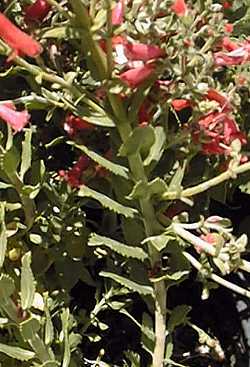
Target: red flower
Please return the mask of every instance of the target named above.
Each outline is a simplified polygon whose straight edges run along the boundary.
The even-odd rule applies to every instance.
[[[225,30],[225,32],[230,33],[232,33],[234,28],[234,25],[230,23],[227,23],[224,28]]]
[[[119,0],[119,1],[115,6],[112,11],[112,25],[121,25],[123,23],[124,11],[124,0]]]
[[[124,45],[125,53],[126,57],[131,61],[138,60],[146,62],[150,60],[155,59],[161,57],[163,57],[165,53],[161,48],[155,45],[151,45],[143,44],[139,43],[139,44],[128,43]]]
[[[82,175],[85,170],[89,167],[91,161],[90,160],[87,156],[83,155],[82,155],[70,170],[66,171],[62,170],[59,171],[59,175],[72,187],[78,187],[82,185],[83,184]]]
[[[232,109],[229,101],[227,98],[214,89],[209,89],[206,95],[205,96],[206,99],[215,101],[219,103],[220,107],[221,107],[223,112],[229,111]]]
[[[80,131],[87,130],[89,131],[94,129],[94,125],[91,124],[84,120],[79,117],[72,115],[74,114],[68,113],[65,119],[64,126],[64,130],[71,136],[73,136],[80,132]]]
[[[174,111],[182,111],[180,110],[184,109],[188,107],[191,107],[191,102],[189,100],[183,99],[176,99],[171,102],[172,107],[176,110]]]
[[[15,26],[4,14],[0,13],[0,37],[13,49],[14,53],[14,57],[18,55],[23,56],[28,55],[26,56],[34,57],[38,56],[42,51],[42,46],[38,42]],[[11,60],[13,58],[13,54],[12,56],[7,59]]]
[[[229,1],[224,1],[223,4],[222,3],[224,9],[230,9],[232,7],[232,3],[228,2]]]
[[[183,16],[185,15],[187,11],[187,7],[185,1],[183,0],[175,0],[175,1],[171,7],[171,10],[174,11],[177,16]]]
[[[21,131],[24,127],[28,124],[30,116],[27,110],[20,111],[20,112],[15,110],[15,105],[11,102],[5,102],[7,103],[0,104],[0,118],[6,122],[8,124],[17,132]]]
[[[140,108],[138,112],[138,119],[140,127],[147,126],[149,121],[150,121],[153,116],[152,105],[148,99],[145,99]]]
[[[156,67],[152,64],[148,64],[139,67],[128,70],[120,74],[120,79],[131,88],[135,88],[137,87],[149,78],[153,73]]]
[[[41,22],[46,17],[49,12],[51,8],[50,4],[48,4],[46,0],[36,0],[34,3],[29,6],[25,8],[25,18],[26,22],[34,21],[37,22]]]
[[[229,147],[233,140],[238,139],[240,140],[241,144],[246,144],[247,140],[245,134],[240,131],[234,119],[230,117],[224,112],[213,112],[198,120],[199,131],[194,132],[193,137],[195,142],[198,142],[201,137],[202,143],[202,152],[207,155],[214,154],[227,154]]]

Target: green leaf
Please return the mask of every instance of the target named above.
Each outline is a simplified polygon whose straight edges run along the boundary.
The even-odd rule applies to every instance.
[[[185,271],[178,271],[171,274],[166,274],[160,277],[156,278],[152,278],[151,281],[152,282],[154,283],[157,282],[164,280],[166,280],[176,282],[174,281],[179,282],[179,280],[188,274],[189,274],[189,271],[187,270],[183,270]]]
[[[137,212],[134,208],[127,207],[111,199],[105,195],[87,187],[88,186],[81,186],[80,191],[79,189],[78,196],[81,197],[88,197],[96,200],[102,204],[102,206],[106,208],[119,214],[123,215],[128,218],[133,218]]]
[[[98,126],[105,127],[115,127],[115,125],[113,121],[108,115],[102,114],[101,113],[99,114],[93,112],[89,115],[86,113],[81,113],[81,109],[79,106],[74,112],[76,112],[78,116],[85,120],[91,124]]]
[[[145,126],[147,127],[138,127],[133,130],[131,134],[128,138],[126,142],[122,144],[120,148],[119,153],[121,156],[127,156],[132,155],[140,151],[141,151],[143,155],[147,154],[154,143],[155,141],[155,135],[153,127],[149,126]]]
[[[20,159],[19,152],[15,146],[14,145],[4,154],[3,165],[4,170],[8,176],[12,177],[16,170],[20,162]]]
[[[71,355],[69,340],[69,336],[68,332],[69,326],[69,309],[63,309],[61,316],[62,326],[63,337],[64,343],[64,353],[63,358],[62,367],[68,367],[70,363]]]
[[[112,162],[103,157],[96,153],[90,150],[85,146],[83,145],[79,145],[72,142],[68,142],[68,144],[70,144],[74,146],[82,151],[90,158],[94,161],[114,174],[122,177],[126,179],[128,179],[128,170],[127,168]]]
[[[159,162],[160,159],[164,151],[164,147],[166,140],[166,135],[164,130],[163,127],[159,126],[158,126],[154,128],[155,134],[155,139],[154,143],[151,147],[149,153],[147,157],[143,162],[144,166],[148,166],[152,163],[155,162]]]
[[[29,309],[32,305],[34,300],[35,292],[35,281],[31,268],[31,252],[27,252],[22,258],[21,279],[21,306],[23,310]]]
[[[2,267],[5,259],[5,257],[7,246],[7,232],[5,222],[5,203],[1,202],[3,203],[0,203],[0,268]]]
[[[31,242],[37,245],[38,245],[42,243],[42,239],[41,235],[33,233],[30,233],[29,238]]]
[[[151,354],[153,353],[155,345],[155,337],[152,319],[147,313],[143,313],[143,316],[141,330],[142,334],[141,335],[141,341],[144,348],[146,350]]]
[[[66,39],[64,38],[71,39],[81,39],[84,35],[84,33],[81,28],[72,27],[68,26],[59,26],[57,27],[53,26],[55,27],[45,30],[46,31],[42,33],[42,38],[47,38]]]
[[[165,248],[166,248],[170,240],[171,241],[176,240],[176,237],[173,235],[165,233],[162,233],[164,234],[149,237],[143,240],[142,243],[143,244],[150,242],[152,243],[156,250],[160,252],[161,251]]]
[[[14,281],[9,275],[5,274],[1,274],[0,279],[0,301],[3,302],[7,299],[14,293],[15,289],[15,285]]]
[[[0,191],[2,189],[6,189],[11,188],[14,186],[8,183],[2,182],[0,182]]]
[[[51,318],[51,317],[48,306],[48,301],[46,298],[45,309],[45,344],[50,346],[54,339],[54,329],[53,324]]]
[[[12,358],[22,361],[27,361],[35,357],[35,353],[31,351],[17,347],[13,346],[11,346],[0,343],[0,352],[1,352],[7,355]]]
[[[106,277],[111,279],[123,286],[124,286],[134,292],[137,292],[142,295],[153,295],[153,289],[151,286],[145,285],[140,284],[135,282],[116,274],[109,272],[107,272],[103,271],[98,274],[101,276]]]
[[[183,166],[179,166],[176,171],[170,182],[168,189],[169,192],[174,191],[180,191],[182,187],[181,184],[184,176],[186,165],[184,164]]]
[[[133,246],[129,246],[117,241],[107,237],[101,236],[97,234],[93,233],[90,237],[89,242],[89,246],[99,246],[104,245],[106,246],[117,253],[125,257],[138,259],[139,260],[143,261],[149,256],[141,248]]]
[[[32,152],[31,143],[32,135],[32,131],[33,130],[29,129],[27,131],[26,129],[24,141],[22,143],[22,153],[21,160],[20,175],[20,179],[23,181],[24,176],[31,166],[31,158]]]
[[[36,337],[36,335],[40,328],[40,324],[38,320],[37,319],[33,317],[30,318],[20,323],[20,329],[22,336],[25,341],[32,340]]]
[[[143,181],[138,181],[134,186],[131,193],[126,197],[129,199],[136,199],[148,197],[149,198],[153,196],[154,195],[160,195],[167,191],[168,188],[165,182],[160,178],[155,178],[154,180],[149,183],[141,182]]]
[[[34,199],[38,194],[39,193],[41,188],[41,184],[39,182],[38,184],[34,186],[30,185],[24,185],[22,188],[22,194],[29,197],[30,199]]]
[[[187,316],[191,309],[191,306],[183,304],[184,305],[179,305],[174,308],[171,312],[171,314],[167,324],[167,330],[170,332],[168,333],[172,333],[177,326],[184,324],[187,320]]]

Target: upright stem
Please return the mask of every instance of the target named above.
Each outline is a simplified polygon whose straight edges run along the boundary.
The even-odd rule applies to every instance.
[[[166,329],[166,304],[167,292],[164,280],[153,283],[155,299],[155,346],[153,354],[153,360],[152,367],[163,367],[165,351]],[[159,230],[159,225],[156,220],[155,212],[152,203],[149,199],[140,199],[139,202],[145,229],[145,233],[147,237],[157,234]],[[117,128],[123,142],[125,142],[132,130],[128,119],[120,120],[120,116],[124,116],[124,111],[119,111],[118,105],[119,107],[119,100],[115,104],[116,96],[111,96],[110,100],[114,113],[116,112],[117,122]],[[134,180],[136,182],[141,181],[147,183],[148,179],[145,173],[141,155],[137,153],[128,157],[129,166]],[[160,253],[149,243],[149,248],[151,264],[152,268],[160,259]]]

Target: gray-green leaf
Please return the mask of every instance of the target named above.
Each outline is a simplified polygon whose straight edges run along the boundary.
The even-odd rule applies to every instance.
[[[35,357],[35,353],[31,351],[17,347],[13,346],[11,346],[0,343],[0,352],[1,352],[7,355],[12,358],[22,361],[27,361]]]
[[[120,176],[126,179],[128,179],[128,170],[127,168],[112,162],[96,153],[93,151],[89,150],[86,146],[82,145],[74,144],[76,143],[69,142],[69,144],[73,145],[77,148],[84,152],[87,156],[100,165],[105,168],[109,171],[116,175]]]
[[[123,286],[124,286],[134,292],[137,292],[142,295],[153,295],[153,289],[151,286],[145,285],[140,284],[135,282],[116,274],[109,272],[102,271],[100,274],[101,276],[109,278],[113,280]]]
[[[34,300],[35,292],[35,281],[31,268],[31,252],[27,252],[22,258],[21,279],[21,305],[23,310],[29,309],[32,305]]]
[[[144,250],[138,247],[134,246],[129,246],[127,245],[107,237],[101,236],[97,234],[93,233],[92,233],[88,242],[89,246],[100,246],[104,245],[119,254],[125,257],[131,258],[135,258],[139,260],[144,261],[148,256]]]
[[[128,218],[133,218],[137,212],[135,209],[128,207],[125,206],[112,199],[111,199],[105,195],[87,187],[88,186],[81,186],[81,187],[78,193],[78,196],[83,197],[88,197],[96,200],[102,204],[102,206],[106,208],[119,214],[123,215]]]

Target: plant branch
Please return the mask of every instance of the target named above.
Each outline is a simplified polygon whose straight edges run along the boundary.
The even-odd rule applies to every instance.
[[[202,251],[212,256],[216,256],[216,249],[213,245],[208,242],[205,241],[199,237],[191,233],[182,227],[181,224],[176,223],[172,223],[172,227],[175,233],[181,237],[182,239],[186,240],[190,243],[196,247],[198,247]],[[250,272],[250,262],[249,262],[245,260],[241,260],[241,263],[239,267],[242,271],[243,270],[247,272]]]
[[[183,190],[179,192],[175,191],[173,191],[167,192],[162,195],[162,199],[165,200],[173,200],[184,197],[190,197],[206,191],[219,184],[232,178],[236,178],[237,175],[240,174],[244,173],[250,170],[250,162],[247,162],[233,169],[229,169],[221,174],[209,180],[197,185]]]
[[[247,290],[222,278],[217,275],[212,273],[213,274],[211,274],[207,276],[215,282],[233,291],[234,292],[246,297],[250,298],[250,291]],[[191,255],[188,252],[184,251],[183,254],[190,263],[199,271],[203,270],[202,269],[202,266],[198,260],[197,260]]]

